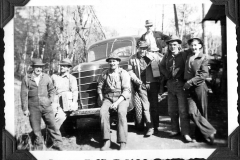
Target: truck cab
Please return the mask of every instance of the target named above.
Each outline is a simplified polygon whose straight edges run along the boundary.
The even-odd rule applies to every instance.
[[[126,36],[124,37],[118,37],[100,41],[89,46],[86,59],[86,62],[80,64],[76,66],[72,69],[72,75],[77,78],[78,90],[79,91],[78,98],[78,110],[71,113],[70,116],[99,116],[101,106],[98,105],[98,98],[97,91],[98,79],[102,72],[109,67],[106,59],[109,54],[113,52],[117,53],[121,59],[119,66],[124,69],[126,69],[128,64],[129,57],[136,53],[137,40],[141,37],[135,36]],[[130,111],[133,107],[133,102],[130,102]]]

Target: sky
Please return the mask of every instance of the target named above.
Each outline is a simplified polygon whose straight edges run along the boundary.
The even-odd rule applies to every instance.
[[[122,4],[107,3],[109,4],[94,5],[95,11],[96,9],[96,14],[102,25],[102,26],[106,27],[105,26],[116,29],[120,36],[131,35],[139,35],[143,34],[146,30],[144,26],[145,24],[145,20],[149,19],[153,21],[156,30],[162,30],[162,18],[163,4],[141,4],[143,3],[137,4],[126,4],[120,3]],[[170,32],[175,32],[175,26],[170,22],[174,19],[173,4],[164,4],[164,25],[163,27],[165,31]],[[207,32],[211,33],[214,35],[220,35],[220,25],[213,22],[207,22]],[[202,3],[192,3],[191,5],[197,7],[196,13],[189,15],[189,19],[194,21],[198,18],[202,17]],[[211,5],[211,3],[205,3],[206,11],[207,12]],[[175,4],[178,6],[179,4]]]

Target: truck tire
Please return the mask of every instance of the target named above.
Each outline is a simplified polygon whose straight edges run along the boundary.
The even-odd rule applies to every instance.
[[[133,102],[135,110],[135,126],[138,131],[142,131],[144,128],[144,123],[143,110],[139,95],[138,94],[136,91],[134,94],[133,92]]]

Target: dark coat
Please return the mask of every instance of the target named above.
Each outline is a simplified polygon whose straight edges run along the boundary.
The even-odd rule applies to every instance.
[[[21,88],[21,97],[22,107],[23,111],[26,111],[28,108],[28,106],[33,106],[39,105],[50,106],[53,101],[55,93],[55,90],[51,79],[48,74],[42,73],[38,86],[37,85],[34,79],[34,78],[33,74],[29,74],[24,77],[22,81]]]
[[[194,58],[194,54],[191,52],[192,53],[188,54],[187,61],[186,60],[185,70],[184,79],[187,80],[190,85],[194,85],[197,86],[205,82],[205,80],[209,75],[208,60],[205,55],[201,52],[198,57]]]

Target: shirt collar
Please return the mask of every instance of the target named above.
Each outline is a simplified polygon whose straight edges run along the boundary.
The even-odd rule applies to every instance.
[[[203,51],[201,50],[197,57],[196,58],[196,59],[204,57],[203,56]],[[194,56],[194,54],[191,50],[191,54],[189,55]]]
[[[69,72],[65,72],[62,76],[61,74],[61,77],[65,77],[69,78],[70,76]]]
[[[43,76],[43,73],[42,73],[38,76],[35,75],[34,72],[31,74],[31,80],[33,80],[38,77],[42,78],[41,77]]]

